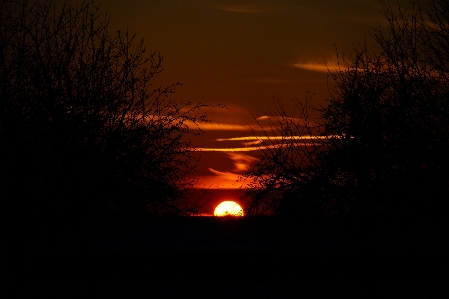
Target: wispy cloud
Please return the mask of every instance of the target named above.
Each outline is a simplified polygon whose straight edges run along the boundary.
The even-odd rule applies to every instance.
[[[260,147],[234,147],[230,148],[190,148],[186,149],[186,151],[190,151],[207,152],[241,152],[256,151],[260,150]]]
[[[194,187],[197,188],[220,189],[231,189],[244,188],[248,188],[249,182],[242,180],[239,173],[235,173],[227,171],[220,171],[210,168],[209,169],[210,175],[201,176],[197,182]]]
[[[258,151],[262,150],[293,146],[303,146],[310,147],[323,145],[325,140],[332,139],[341,138],[341,136],[335,135],[322,136],[312,135],[303,135],[301,136],[247,136],[243,137],[221,138],[215,139],[215,141],[244,141],[244,147],[227,147],[205,148],[204,147],[198,148],[188,148],[187,151],[210,152],[243,152]],[[279,141],[290,141],[287,143],[274,143]],[[273,143],[270,144],[263,144],[267,140]]]
[[[217,141],[246,141],[251,140],[249,141],[266,140],[319,140],[324,140],[332,138],[339,138],[339,136],[337,135],[322,136],[312,135],[304,135],[300,136],[249,136],[243,137],[221,138],[215,140]]]
[[[300,118],[288,117],[282,117],[282,118],[274,116],[268,116],[264,115],[257,118],[258,121],[264,120],[268,120],[274,122],[279,122],[279,120],[286,121],[286,120],[294,123],[300,126],[306,126],[311,127],[316,126],[319,124],[318,123]]]
[[[200,188],[224,189],[247,188],[249,182],[243,181],[240,176],[248,170],[253,163],[259,160],[259,159],[249,155],[241,153],[229,152],[225,154],[232,160],[234,167],[231,171],[220,171],[212,168],[208,168],[210,174],[206,175],[200,176],[198,181],[195,187]]]
[[[333,63],[313,62],[299,62],[293,65],[294,67],[306,70],[318,72],[324,72],[335,71],[339,70],[339,66],[338,63],[332,62]]]
[[[312,127],[318,126],[318,123],[311,121],[306,120],[299,118],[285,117],[281,118],[273,116],[261,116],[253,120],[247,119],[247,124],[235,123],[211,122],[198,122],[194,123],[190,121],[186,121],[184,122],[189,128],[194,129],[208,130],[245,131],[253,130],[257,131],[261,131],[265,130],[267,131],[272,129],[268,122],[275,123],[282,121],[290,121],[299,126],[303,126]],[[265,125],[261,122],[258,121],[270,121],[265,123]]]
[[[251,146],[261,144],[263,141],[259,139],[257,140],[255,140],[243,142],[243,145],[246,146]]]
[[[195,123],[188,121],[184,123],[189,126],[189,128],[193,129],[212,130],[223,130],[230,131],[228,130],[239,131],[247,131],[250,129],[248,125],[237,124],[227,123],[205,122],[201,122]]]
[[[207,119],[212,121],[198,121],[196,122],[185,120],[183,124],[194,130],[217,131],[249,131],[253,129],[258,131],[259,130],[270,129],[269,126],[258,126],[254,117],[247,108],[239,105],[230,105],[226,105],[226,108],[214,107],[204,107],[201,112],[207,115]]]
[[[208,152],[243,152],[258,151],[266,149],[271,149],[292,146],[317,146],[324,145],[321,143],[301,143],[296,144],[292,143],[290,144],[279,144],[263,145],[259,146],[243,147],[218,148],[189,148],[185,150],[189,151]]]
[[[358,72],[362,72],[366,70],[362,68],[349,67],[348,69],[348,66],[344,60],[342,64],[337,64],[339,63],[334,61],[334,62],[323,63],[317,62],[305,62],[307,63],[300,62],[293,65],[295,67],[306,70],[320,72],[326,72],[346,71],[350,70],[352,71],[357,70]]]
[[[227,154],[231,159],[233,162],[235,167],[234,170],[236,172],[244,172],[248,170],[251,164],[258,160],[258,159],[252,156],[240,153],[236,153],[232,152],[231,153],[227,153]]]

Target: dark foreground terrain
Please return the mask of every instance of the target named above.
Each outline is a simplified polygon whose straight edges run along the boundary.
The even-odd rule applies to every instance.
[[[4,231],[1,250],[2,293],[13,293],[19,298],[82,298],[89,297],[112,298],[195,298],[202,295],[211,298],[323,298],[449,298],[449,233],[444,220],[402,220],[380,217],[362,220],[346,218],[331,218],[299,221],[295,219],[268,217],[221,218],[209,217],[137,217],[109,216],[86,217],[60,216],[11,221]],[[15,298],[8,295],[0,298]]]
[[[68,217],[47,217],[13,225],[10,232],[10,243],[6,246],[22,252],[63,253],[111,253],[180,252],[321,252],[325,253],[340,252],[357,252],[361,250],[379,252],[416,252],[449,251],[449,231],[443,223],[434,223],[381,218],[374,218],[362,223],[354,219],[345,219],[331,218],[316,220],[299,221],[295,219],[272,217],[138,217],[109,216],[105,217],[74,218]]]

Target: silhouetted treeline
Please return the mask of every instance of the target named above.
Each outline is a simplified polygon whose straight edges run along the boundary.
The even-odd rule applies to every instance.
[[[255,213],[265,209],[276,213],[298,215],[351,214],[368,215],[374,213],[388,213],[393,215],[432,216],[442,215],[449,196],[449,29],[449,2],[441,0],[414,1],[412,9],[408,11],[397,9],[382,2],[385,16],[389,24],[388,29],[375,28],[372,37],[377,47],[371,51],[365,43],[356,48],[351,57],[339,57],[340,70],[329,72],[331,81],[329,105],[319,108],[322,122],[319,126],[303,125],[310,107],[297,101],[297,111],[302,112],[300,122],[294,119],[292,114],[278,105],[277,132],[285,137],[310,134],[320,135],[322,139],[307,140],[308,145],[299,146],[298,141],[285,139],[282,147],[264,149],[261,161],[247,173],[248,178],[256,178],[256,184],[247,194],[250,210]]]
[[[67,211],[74,213],[97,211],[116,211],[166,213],[182,213],[189,209],[182,200],[192,181],[188,176],[197,164],[195,158],[184,150],[191,145],[186,135],[195,133],[187,126],[187,122],[195,123],[206,116],[195,113],[203,106],[175,101],[170,97],[178,83],[165,87],[153,85],[154,77],[161,72],[162,56],[156,52],[146,52],[144,45],[126,32],[109,32],[108,19],[100,14],[98,5],[90,0],[77,7],[50,1],[13,0],[0,2],[0,176],[2,209],[4,213],[18,212]]]

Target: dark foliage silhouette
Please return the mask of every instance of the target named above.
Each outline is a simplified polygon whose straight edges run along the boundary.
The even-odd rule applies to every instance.
[[[108,17],[103,18],[95,1],[88,1],[77,7],[50,1],[7,0],[0,3],[0,145],[2,202],[8,214],[11,210],[82,212],[111,211],[177,213],[190,212],[191,207],[184,202],[184,196],[194,180],[189,177],[196,164],[196,157],[183,150],[191,145],[187,135],[196,133],[188,126],[206,118],[199,110],[206,105],[177,102],[170,97],[179,83],[165,87],[153,85],[154,77],[162,71],[162,56],[156,52],[147,52],[143,43],[127,32],[109,32]]]
[[[254,188],[246,195],[253,212],[267,206],[274,212],[283,214],[303,208],[305,214],[357,213],[361,215],[377,212],[385,212],[397,215],[435,215],[443,210],[449,190],[449,133],[448,110],[449,86],[448,75],[449,5],[444,1],[435,0],[424,4],[414,0],[411,11],[397,10],[382,2],[385,16],[389,24],[388,30],[374,29],[372,36],[376,46],[375,50],[369,50],[365,43],[357,47],[351,57],[338,57],[340,64],[339,70],[329,72],[331,82],[328,106],[320,108],[322,124],[314,127],[292,119],[292,113],[281,109],[276,118],[280,125],[274,126],[274,134],[284,136],[283,146],[264,148],[261,161],[246,174],[247,178],[255,178]],[[310,134],[311,129],[316,130],[315,134],[326,137],[316,142],[322,145],[306,146],[287,138],[296,135]],[[306,107],[298,102],[297,107]]]

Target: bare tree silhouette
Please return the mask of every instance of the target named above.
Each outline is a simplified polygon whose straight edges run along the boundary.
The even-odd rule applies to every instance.
[[[320,108],[322,119],[317,135],[326,137],[320,141],[322,146],[300,146],[295,140],[286,146],[273,148],[262,147],[262,161],[247,173],[247,178],[254,178],[256,183],[247,195],[251,207],[258,207],[271,201],[270,193],[281,194],[275,205],[271,205],[272,211],[278,211],[285,205],[289,211],[294,210],[311,200],[321,207],[321,213],[356,213],[364,215],[378,211],[411,215],[427,212],[433,215],[443,209],[449,189],[449,160],[447,156],[449,145],[448,99],[449,95],[448,65],[449,7],[445,1],[434,0],[424,6],[418,1],[413,1],[411,11],[397,10],[382,2],[385,16],[389,24],[388,30],[374,29],[372,36],[377,45],[377,50],[368,50],[365,43],[356,47],[352,57],[339,57],[340,70],[328,72],[331,80],[329,104]],[[277,119],[282,125],[276,127],[273,135],[281,135],[287,141],[291,136],[305,134],[311,128],[297,123],[293,130],[287,125],[292,112],[282,110]],[[289,191],[287,196],[281,191],[287,187]]]
[[[328,140],[318,135],[323,128],[309,120],[308,109],[315,109],[307,104],[303,104],[295,97],[293,111],[287,111],[279,100],[275,105],[275,110],[271,113],[270,130],[265,130],[260,145],[261,153],[260,160],[243,175],[242,179],[249,180],[249,189],[243,197],[246,209],[246,213],[251,214],[267,213],[284,214],[292,214],[305,216],[319,213],[319,203],[316,199],[316,190],[310,188],[315,182],[319,156],[322,149],[322,143]],[[308,101],[314,95],[308,94]],[[252,133],[257,136],[257,130]]]
[[[143,39],[139,41],[127,32],[109,32],[109,18],[101,15],[99,7],[93,0],[76,7],[65,4],[58,8],[52,1],[7,0],[0,3],[0,146],[2,203],[12,209],[35,211],[61,210],[81,212],[94,211],[150,211],[156,213],[183,213],[192,208],[184,200],[184,195],[194,181],[188,176],[195,168],[197,159],[184,149],[190,146],[189,135],[198,132],[188,127],[206,119],[200,110],[206,105],[175,101],[171,97],[178,83],[165,87],[153,85],[154,77],[162,71],[162,57],[158,52],[146,52]],[[10,209],[1,209],[9,214]]]

